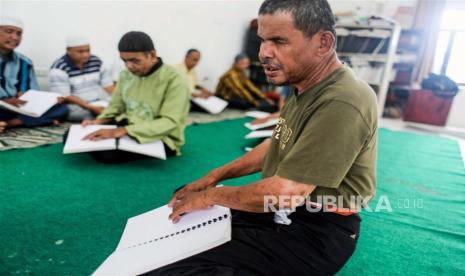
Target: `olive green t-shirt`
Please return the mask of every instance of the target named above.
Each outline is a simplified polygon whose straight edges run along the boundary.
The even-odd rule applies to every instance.
[[[317,186],[310,196],[310,200],[317,202],[318,195],[323,203],[322,196],[328,195],[343,198],[343,207],[350,207],[350,196],[359,196],[363,199],[369,199],[374,195],[376,182],[377,126],[377,109],[376,96],[372,89],[364,82],[358,79],[348,67],[343,65],[313,87],[299,95],[294,91],[289,97],[280,115],[279,121],[271,138],[272,142],[262,165],[263,178],[270,177],[275,175],[298,182]]]

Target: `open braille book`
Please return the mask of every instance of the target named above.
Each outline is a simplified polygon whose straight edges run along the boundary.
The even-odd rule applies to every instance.
[[[129,219],[124,230],[122,237],[116,249],[92,275],[135,275],[144,273],[175,262],[218,246],[231,240],[231,214],[229,208],[218,206],[205,210],[197,211],[183,215],[180,221],[174,225],[168,218],[172,209],[166,205]]]
[[[206,99],[202,98],[192,98],[191,100],[198,105],[203,109],[212,114],[217,114],[221,112],[227,107],[228,103],[228,102],[222,99],[215,96],[211,96]]]
[[[61,94],[52,92],[41,91],[33,90],[29,90],[21,96],[20,95],[19,99],[27,102],[23,105],[18,107],[7,103],[0,100],[0,108],[6,109],[17,113],[37,118],[41,116],[51,108],[58,103],[58,98],[62,96]]]
[[[116,149],[124,151],[132,152],[157,158],[164,160],[166,160],[166,154],[163,143],[159,140],[150,143],[142,144],[139,143],[135,140],[127,135],[120,138],[105,139],[97,141],[83,140],[84,137],[89,134],[100,129],[113,129],[118,127],[115,125],[92,125],[86,126],[76,125],[72,125],[69,131],[67,140],[63,150],[64,154],[78,153],[95,151],[116,150]]]

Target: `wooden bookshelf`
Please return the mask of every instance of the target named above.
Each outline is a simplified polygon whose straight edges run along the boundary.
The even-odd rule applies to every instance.
[[[373,87],[377,94],[378,98],[378,108],[379,116],[382,116],[387,95],[389,88],[389,84],[393,77],[392,72],[393,65],[401,60],[411,58],[411,56],[396,55],[396,51],[401,29],[398,23],[391,21],[383,21],[375,20],[364,24],[337,24],[338,46],[338,56],[344,61],[354,68],[355,73],[360,72],[360,77],[368,82]],[[372,73],[369,69],[364,69],[362,74],[358,69],[362,66],[372,66]],[[367,77],[367,74],[373,73],[373,77]]]

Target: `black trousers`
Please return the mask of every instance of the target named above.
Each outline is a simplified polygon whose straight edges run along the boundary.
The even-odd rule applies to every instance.
[[[114,164],[126,163],[132,161],[150,158],[154,158],[149,156],[130,152],[118,150],[110,150],[106,151],[97,151],[89,153],[93,158],[99,162],[103,163]],[[173,156],[177,153],[168,147],[165,143],[163,143],[167,159],[168,158]]]
[[[296,212],[289,216],[292,221],[291,225],[281,225],[273,222],[273,213],[258,214],[234,211],[232,215],[232,240],[220,246],[145,274],[146,275],[213,275],[217,276],[240,275],[332,275],[340,270],[354,252],[359,235],[360,223],[360,217],[356,214],[348,216],[344,216],[332,213],[310,213],[303,207],[299,207]]]
[[[208,111],[207,111],[195,103],[196,102],[190,101],[190,112],[195,112],[208,113]]]

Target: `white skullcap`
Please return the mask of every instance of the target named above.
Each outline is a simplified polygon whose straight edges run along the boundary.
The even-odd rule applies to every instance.
[[[90,44],[90,42],[88,38],[84,36],[68,36],[66,40],[66,47],[74,47],[88,45]]]
[[[16,27],[22,29],[23,29],[23,23],[19,18],[7,16],[1,16],[0,19],[0,26],[11,26]]]

